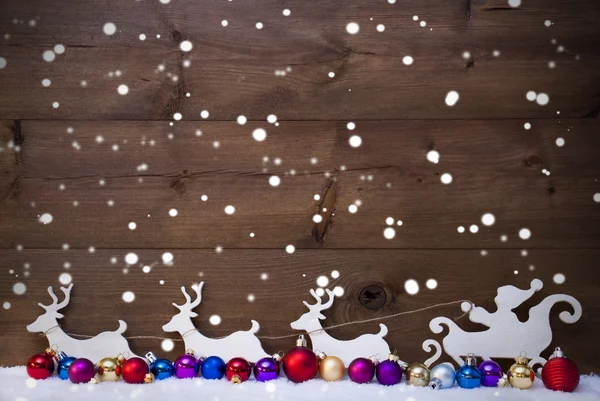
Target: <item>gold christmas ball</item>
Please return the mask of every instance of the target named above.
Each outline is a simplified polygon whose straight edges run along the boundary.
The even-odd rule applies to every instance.
[[[101,382],[113,382],[118,381],[121,375],[121,365],[118,359],[111,357],[107,357],[99,361],[96,365],[97,379]]]
[[[430,371],[424,364],[418,363],[414,363],[407,368],[406,373],[407,382],[409,385],[425,387],[429,386],[430,378]]]
[[[345,367],[343,361],[339,358],[335,356],[325,356],[320,360],[319,370],[321,378],[327,381],[337,381],[343,378],[345,371]]]
[[[533,384],[535,377],[534,371],[528,364],[529,360],[524,357],[516,357],[516,363],[512,365],[507,373],[507,378],[510,385],[515,388],[522,389],[526,389],[530,388]]]
[[[154,379],[155,377],[153,373],[147,373],[144,378],[144,382],[146,383],[150,383],[154,382]]]

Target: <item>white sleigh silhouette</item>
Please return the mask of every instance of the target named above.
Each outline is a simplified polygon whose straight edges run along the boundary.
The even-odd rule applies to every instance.
[[[255,335],[259,330],[260,326],[255,320],[251,320],[252,326],[250,330],[246,331],[237,331],[223,338],[219,338],[215,339],[206,337],[197,330],[191,318],[199,316],[192,310],[201,303],[202,297],[201,293],[204,282],[202,282],[197,286],[191,286],[196,294],[196,298],[193,302],[183,286],[182,285],[181,290],[186,299],[186,303],[182,305],[172,304],[181,311],[171,319],[169,323],[165,324],[162,329],[166,332],[179,332],[184,340],[185,349],[193,350],[197,356],[207,356],[216,355],[222,358],[226,362],[235,357],[242,357],[251,362],[255,362],[264,357],[269,356],[262,347],[259,339]]]
[[[312,288],[309,293],[316,299],[317,303],[313,305],[303,301],[304,304],[309,310],[297,320],[291,323],[291,327],[296,330],[303,330],[307,332],[310,337],[314,351],[318,350],[332,356],[336,356],[342,360],[347,367],[355,358],[362,357],[377,356],[384,359],[390,353],[390,349],[387,343],[383,338],[388,332],[387,328],[384,324],[380,324],[380,331],[376,334],[364,334],[352,340],[344,341],[333,338],[323,330],[320,320],[324,320],[325,316],[320,312],[331,307],[335,297],[333,291],[326,289],[329,299],[324,305],[321,299]],[[427,350],[425,345],[422,346]]]
[[[58,311],[68,305],[73,284],[72,282],[68,288],[61,287],[62,292],[65,294],[65,299],[59,303],[57,297],[54,293],[52,287],[48,287],[48,292],[53,301],[52,305],[44,305],[40,303],[38,305],[45,309],[46,312],[38,317],[34,322],[27,326],[27,330],[33,333],[40,332],[46,335],[50,345],[65,353],[70,356],[78,358],[86,358],[95,363],[108,356],[115,356],[122,353],[128,357],[135,356],[129,347],[127,339],[122,336],[122,333],[126,331],[127,325],[124,321],[119,320],[119,329],[113,332],[103,332],[90,339],[81,340],[72,338],[62,330],[57,320],[65,317]]]
[[[439,317],[432,319],[429,326],[433,333],[440,334],[443,330],[442,325],[446,325],[450,331],[442,341],[445,352],[449,355],[461,366],[465,363],[461,356],[470,353],[480,356],[484,359],[503,358],[513,358],[525,352],[528,358],[532,359],[530,363],[532,367],[538,364],[542,365],[547,361],[539,355],[550,345],[552,338],[552,332],[549,319],[551,309],[556,303],[563,302],[570,304],[573,309],[573,313],[563,311],[558,315],[562,321],[569,324],[577,322],[583,313],[580,303],[574,297],[563,294],[554,294],[547,297],[537,305],[531,308],[529,312],[529,319],[525,322],[520,322],[513,310],[515,309],[543,287],[543,281],[534,278],[528,290],[523,290],[510,285],[500,287],[495,298],[497,309],[495,313],[490,313],[485,309],[465,302],[461,307],[464,312],[469,312],[469,319],[473,322],[485,325],[490,329],[479,332],[466,332],[456,325],[454,321],[445,317]]]

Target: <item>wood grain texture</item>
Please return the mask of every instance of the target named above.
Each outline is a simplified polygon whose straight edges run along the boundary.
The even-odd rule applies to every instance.
[[[66,119],[170,119],[175,111],[197,118],[201,110],[208,109],[213,119],[232,120],[240,114],[259,120],[274,112],[282,119],[302,120],[496,118],[554,118],[558,110],[563,117],[597,116],[600,102],[596,88],[600,85],[600,46],[591,32],[599,33],[596,19],[600,6],[588,0],[536,0],[519,9],[506,10],[493,2],[433,1],[400,1],[393,5],[381,1],[353,4],[341,0],[301,2],[258,1],[242,2],[207,1],[200,6],[189,0],[165,5],[149,2],[94,1],[73,7],[67,0],[60,0],[53,8],[41,6],[39,2],[10,2],[0,21],[1,26],[11,37],[0,44],[8,65],[0,74],[0,85],[9,96],[0,96],[0,118],[19,119],[59,118]],[[525,95],[528,90],[549,93],[551,101],[546,107],[526,100]],[[68,50],[51,63],[44,62],[41,54],[61,42]],[[449,90],[459,90],[461,99],[455,107],[447,107],[443,101]],[[344,28],[349,21],[358,21],[362,27],[358,35],[349,35]],[[116,23],[119,32],[111,36],[103,35],[102,26],[108,21]],[[189,54],[179,50],[179,42],[190,39],[195,47]],[[126,83],[130,88],[128,96],[118,96],[117,86]],[[413,56],[414,64],[408,67],[402,62],[405,55]],[[44,77],[55,82],[47,89],[40,85]],[[545,18],[556,21],[551,28],[543,26]],[[291,17],[282,16],[284,6],[292,10]],[[383,33],[375,29],[379,22],[387,27]],[[183,60],[191,60],[191,68],[182,67]],[[35,28],[27,25],[30,18],[37,20]],[[285,76],[276,76],[274,71],[288,71]],[[264,29],[255,29],[256,22],[263,22]],[[140,32],[148,36],[144,42],[138,39]],[[220,26],[223,19],[230,21],[227,27]],[[421,16],[419,22],[412,21],[413,15]],[[59,102],[59,109],[52,108],[52,102]],[[500,57],[492,56],[495,49],[500,51]],[[558,67],[547,68],[552,60]],[[13,24],[14,17],[25,22]]]
[[[341,276],[329,285],[344,287],[345,293],[326,314],[325,326],[345,322],[389,315],[438,303],[466,299],[493,312],[497,286],[508,284],[526,287],[536,277],[544,281],[546,287],[516,311],[524,322],[527,318],[528,309],[553,292],[575,295],[583,307],[583,317],[576,324],[566,325],[558,320],[558,312],[569,308],[558,304],[551,312],[551,322],[555,333],[553,346],[560,345],[585,373],[598,368],[596,361],[586,356],[590,349],[580,344],[592,344],[599,324],[600,308],[597,302],[598,263],[600,255],[598,250],[555,250],[533,251],[525,259],[516,250],[493,250],[485,257],[475,250],[298,250],[292,256],[276,250],[225,250],[221,255],[212,251],[184,250],[174,251],[174,265],[165,267],[161,262],[161,252],[153,250],[137,250],[140,261],[139,265],[129,267],[124,275],[123,250],[97,250],[92,256],[86,251],[25,250],[0,251],[0,263],[21,275],[29,270],[28,289],[22,297],[14,296],[7,285],[0,286],[0,299],[13,302],[16,306],[0,314],[0,336],[11,343],[11,352],[2,354],[1,365],[23,364],[25,357],[43,348],[45,340],[25,331],[25,326],[43,311],[36,302],[48,302],[47,285],[58,285],[58,275],[63,272],[71,272],[75,284],[70,304],[61,323],[66,331],[78,334],[95,334],[104,330],[114,330],[117,318],[128,322],[127,336],[149,335],[179,338],[163,333],[161,328],[177,310],[170,303],[181,301],[180,286],[206,280],[203,302],[197,309],[196,326],[207,336],[216,337],[247,328],[251,317],[260,320],[262,337],[295,334],[288,324],[306,311],[301,300],[312,302],[307,290],[314,287],[316,278],[338,270]],[[389,329],[388,342],[407,360],[423,360],[427,357],[421,349],[421,342],[428,338],[442,339],[429,331],[428,324],[431,318],[441,315],[451,317],[460,315],[460,306],[456,305],[385,320]],[[365,309],[358,300],[360,290],[371,283],[383,287],[388,298],[385,305],[377,311]],[[330,331],[332,335],[341,339],[350,339],[360,334],[378,331],[378,323],[367,323]],[[133,352],[143,353],[150,349],[160,351],[160,340],[131,340]],[[272,352],[292,347],[293,339],[262,340],[266,350]],[[415,297],[404,292],[404,281],[417,277],[422,290]],[[120,295],[127,290],[134,291],[136,298],[132,304],[123,303]],[[555,285],[551,280],[555,273],[564,273],[567,279],[564,285]],[[220,315],[223,322],[218,326],[211,326],[207,319],[214,314]],[[435,278],[439,286],[434,290],[425,289],[425,279]],[[177,343],[175,350],[166,356],[173,358],[183,351],[182,343]],[[461,321],[460,326],[469,330],[482,329],[472,323]],[[141,273],[141,265],[154,265],[150,274]],[[62,268],[65,261],[72,263],[69,271]],[[248,294],[254,294],[256,299],[251,303],[247,301]],[[118,257],[118,264],[111,264],[110,257]],[[268,273],[268,280],[261,280],[261,273]],[[30,264],[30,269],[22,268],[25,261]],[[89,305],[95,298],[104,300]]]
[[[356,122],[358,128],[349,132],[342,122],[281,122],[281,126],[252,122],[243,127],[233,122],[181,122],[172,127],[163,122],[22,122],[20,130],[23,139],[18,163],[7,164],[11,174],[2,189],[0,239],[1,247],[60,248],[65,242],[74,248],[216,248],[284,248],[288,243],[300,248],[559,248],[597,247],[600,242],[600,216],[592,197],[598,190],[598,121],[593,120],[531,120],[532,128],[525,131],[522,121],[438,121]],[[382,237],[387,216],[404,222],[393,241]],[[269,139],[262,144],[252,140],[251,131],[257,127],[266,127]],[[486,211],[495,214],[497,222],[493,227],[482,226],[480,219]],[[360,134],[364,143],[357,149],[347,145],[350,134]],[[435,148],[442,154],[439,164],[427,162],[426,153]],[[36,217],[49,211],[54,217],[53,223],[42,227]],[[534,232],[530,241],[519,240],[517,233],[523,226]],[[272,188],[267,181],[272,174],[281,176],[282,184]],[[442,185],[439,175],[448,172],[454,177],[451,185]],[[318,226],[311,219],[318,212],[328,220]],[[354,215],[347,208],[358,199],[363,203]],[[223,213],[227,204],[237,207],[234,216]],[[476,236],[467,232],[472,223],[481,227]],[[565,147],[554,145],[557,137],[565,138]],[[134,232],[126,227],[131,220],[139,225]],[[169,217],[170,208],[177,208],[178,217]],[[467,228],[465,235],[456,232],[459,225]],[[508,242],[499,241],[502,234],[508,235]],[[95,142],[99,134],[105,142]],[[145,163],[148,170],[137,171]],[[541,174],[547,168],[552,175]],[[273,163],[279,156],[281,165]]]

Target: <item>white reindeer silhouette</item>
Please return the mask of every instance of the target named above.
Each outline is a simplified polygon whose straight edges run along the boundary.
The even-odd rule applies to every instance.
[[[201,293],[204,282],[202,282],[197,286],[191,286],[197,296],[193,303],[184,286],[180,288],[186,299],[186,303],[183,305],[172,304],[181,311],[171,319],[169,323],[165,324],[162,329],[166,332],[179,332],[184,340],[185,348],[195,351],[197,355],[206,356],[216,355],[227,361],[235,357],[242,357],[251,362],[255,362],[264,357],[269,356],[262,347],[260,341],[255,335],[259,330],[260,326],[255,320],[251,320],[252,326],[250,330],[246,331],[238,331],[222,338],[214,339],[206,337],[197,330],[191,318],[199,316],[192,310],[201,303],[202,297]]]
[[[103,332],[92,338],[83,340],[75,339],[66,334],[59,325],[57,321],[65,316],[57,311],[68,305],[73,284],[72,282],[68,288],[61,287],[62,292],[65,294],[65,298],[60,304],[50,285],[48,292],[53,301],[52,305],[45,305],[38,303],[46,312],[38,317],[35,321],[27,326],[27,330],[32,333],[43,332],[47,337],[50,345],[56,345],[59,351],[78,358],[86,358],[96,363],[103,358],[120,354],[135,356],[129,347],[128,342],[121,334],[127,330],[127,324],[123,321],[119,319],[119,330],[112,332]]]
[[[364,334],[352,340],[344,341],[336,339],[327,334],[323,328],[320,321],[325,319],[325,316],[320,312],[331,307],[335,298],[333,291],[326,289],[329,299],[324,305],[321,299],[312,288],[309,293],[316,299],[317,303],[312,306],[303,300],[304,305],[310,310],[297,320],[291,323],[292,329],[306,331],[311,339],[313,350],[319,350],[326,353],[326,354],[339,357],[347,367],[354,359],[361,357],[365,357],[377,355],[382,358],[386,356],[391,352],[387,342],[382,338],[388,334],[388,329],[384,324],[380,324],[380,332],[376,334]]]

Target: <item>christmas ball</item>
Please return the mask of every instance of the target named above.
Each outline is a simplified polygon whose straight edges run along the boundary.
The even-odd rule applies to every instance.
[[[434,390],[452,388],[456,380],[456,373],[452,365],[448,363],[443,363],[438,365],[431,369],[430,374],[430,378],[429,387]]]
[[[190,353],[187,353],[180,356],[175,360],[174,365],[174,370],[175,374],[179,379],[192,378],[197,376],[200,366],[198,361],[194,355]]]
[[[271,357],[266,357],[261,359],[256,362],[253,368],[254,375],[257,381],[264,382],[276,379],[279,377],[280,367],[280,362],[282,358],[279,354],[276,354]]]
[[[326,381],[337,381],[343,378],[345,371],[345,367],[343,361],[339,358],[335,356],[328,356],[324,353],[320,352],[318,356],[320,360],[319,366],[319,370],[321,378]]]
[[[458,384],[461,388],[470,389],[480,387],[481,383],[481,374],[476,364],[476,357],[472,354],[468,354],[466,362],[456,373],[456,380]]]
[[[283,369],[288,379],[296,383],[303,382],[314,378],[319,368],[319,360],[315,353],[306,347],[306,341],[302,334],[297,341],[297,346],[286,353],[283,359]]]
[[[149,369],[153,376],[155,380],[163,380],[172,377],[174,374],[174,366],[169,360],[165,359],[158,359],[152,352],[148,352],[145,356],[150,363]]]
[[[384,361],[379,363],[376,367],[376,375],[377,379],[381,384],[386,385],[394,385],[400,383],[403,374],[403,370],[399,363],[399,359],[397,355],[393,354],[389,354],[388,359]]]
[[[479,369],[481,374],[481,385],[485,387],[497,387],[499,381],[502,377],[503,373],[500,365],[494,361],[488,360],[483,362],[479,365]]]
[[[351,380],[357,383],[361,384],[370,382],[373,378],[375,374],[375,369],[378,362],[376,359],[357,358],[351,362],[348,368],[348,374]]]
[[[543,367],[542,372],[542,380],[544,384],[548,389],[556,391],[573,392],[579,384],[580,374],[578,369],[574,362],[565,357],[564,354],[560,348],[556,348],[554,353]]]
[[[68,377],[70,381],[77,384],[80,383],[87,383],[94,378],[95,374],[95,365],[89,360],[85,358],[79,358],[72,362],[68,369]]]
[[[407,368],[406,373],[407,384],[415,386],[425,387],[429,385],[430,379],[430,370],[424,364],[418,363],[414,363]]]
[[[116,358],[111,357],[107,357],[100,360],[96,365],[97,378],[99,382],[111,382],[118,381],[121,375],[121,363],[124,361]]]
[[[522,389],[526,389],[530,388],[533,384],[535,377],[533,369],[528,365],[529,359],[524,356],[520,356],[515,359],[516,363],[512,365],[507,373],[507,378],[509,383],[512,387]]]
[[[243,358],[237,357],[232,359],[226,364],[225,373],[226,378],[232,383],[239,384],[249,379],[251,372],[251,366],[249,362]]]
[[[62,380],[67,380],[69,379],[68,374],[68,370],[70,366],[76,359],[75,357],[66,356],[59,361],[57,368],[57,373],[58,377]]]
[[[56,352],[48,348],[45,353],[36,354],[29,358],[26,367],[27,374],[32,378],[38,380],[42,380],[47,378],[51,376],[54,371],[54,362],[53,358]]]
[[[222,378],[225,374],[226,364],[223,359],[217,356],[210,356],[203,361],[201,365],[201,374],[204,378],[212,380],[217,380]]]
[[[148,363],[144,359],[137,357],[127,359],[122,365],[121,368],[121,372],[123,379],[126,383],[133,384],[139,384],[151,381],[149,376],[146,376],[150,373]]]

